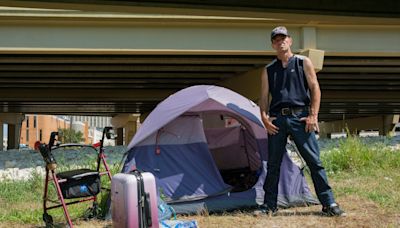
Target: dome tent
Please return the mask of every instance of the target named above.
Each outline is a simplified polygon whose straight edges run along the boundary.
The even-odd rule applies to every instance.
[[[267,134],[261,120],[259,107],[248,99],[232,91],[222,87],[205,85],[189,87],[179,91],[162,101],[148,116],[128,146],[128,154],[122,172],[128,172],[134,168],[154,174],[159,194],[179,213],[195,213],[203,209],[210,211],[222,211],[255,206],[262,203],[264,196],[263,185],[267,170]],[[286,153],[282,162],[279,187],[278,206],[286,207],[318,203],[311,195],[301,170],[291,160]],[[238,190],[231,184],[240,181],[242,188],[244,180],[240,179],[254,179],[250,186]],[[236,182],[229,181],[224,175],[228,173]],[[235,120],[233,124],[228,124],[227,120]],[[243,176],[245,170],[249,175]]]

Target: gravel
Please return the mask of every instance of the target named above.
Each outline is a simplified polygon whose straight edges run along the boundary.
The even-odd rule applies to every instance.
[[[44,162],[39,152],[34,150],[10,150],[6,151],[0,151],[0,181],[9,180],[28,180],[35,173],[44,176],[45,172],[44,166]],[[59,167],[80,167],[93,166],[96,162],[96,153],[89,148],[70,148],[66,149],[52,150]],[[107,146],[105,150],[106,159],[109,166],[112,166],[120,163],[126,150],[126,146]],[[400,136],[388,138],[388,137],[379,136],[377,137],[368,137],[362,138],[364,143],[369,144],[381,143],[395,150],[400,150]],[[342,139],[320,139],[319,144],[322,152],[337,147]],[[294,149],[288,146],[288,151],[295,163],[301,166],[301,161],[297,158],[296,160],[296,153],[294,153]]]
[[[31,178],[33,174],[45,175],[45,164],[42,157],[38,151],[32,150],[20,150],[12,149],[14,150],[0,151],[0,181],[9,180],[27,180]],[[72,148],[64,149],[52,150],[59,167],[66,167],[64,168],[73,167],[84,167],[93,166],[97,161],[97,154],[93,149],[87,148]],[[105,152],[107,164],[112,167],[112,166],[120,163],[126,150],[126,146],[116,146],[114,147],[105,147]]]

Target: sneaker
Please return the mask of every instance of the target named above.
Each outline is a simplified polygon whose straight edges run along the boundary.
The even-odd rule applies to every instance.
[[[254,212],[255,217],[256,216],[261,215],[270,215],[275,216],[277,214],[278,210],[277,208],[270,209],[266,204],[262,204],[264,205],[260,205]]]
[[[335,216],[342,217],[346,216],[345,210],[344,212],[336,203],[335,203],[328,206],[324,206],[322,210],[322,213],[327,216]]]

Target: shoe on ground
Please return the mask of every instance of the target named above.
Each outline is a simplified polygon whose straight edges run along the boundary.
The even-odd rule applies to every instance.
[[[270,209],[267,205],[263,204],[264,205],[260,205],[253,213],[255,216],[262,215],[268,215],[275,216],[277,214],[278,210],[277,208]]]
[[[343,217],[347,215],[336,203],[335,203],[328,206],[324,206],[322,210],[322,213],[327,216],[333,217],[334,216],[339,217]]]

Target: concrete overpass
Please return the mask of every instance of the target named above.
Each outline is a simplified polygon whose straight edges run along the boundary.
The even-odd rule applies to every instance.
[[[147,113],[160,101],[177,90],[196,84],[216,84],[226,86],[254,100],[258,100],[259,88],[259,69],[273,59],[273,53],[268,40],[269,31],[276,25],[284,24],[289,28],[295,41],[293,48],[295,52],[309,55],[321,70],[318,75],[322,91],[322,99],[320,120],[327,122],[341,120],[334,126],[326,126],[325,131],[336,131],[343,128],[344,120],[356,118],[362,123],[352,128],[376,128],[388,130],[398,120],[400,91],[400,32],[399,3],[385,0],[386,6],[366,4],[356,1],[339,6],[302,7],[287,0],[287,8],[264,1],[249,2],[237,1],[226,3],[215,1],[184,1],[166,1],[162,4],[157,1],[142,3],[135,1],[94,1],[63,1],[59,3],[52,1],[0,1],[0,5],[15,7],[40,7],[40,9],[20,8],[1,8],[0,16],[0,112],[4,114],[13,113],[33,113],[111,115],[126,113]],[[359,118],[368,118],[366,122]]]

